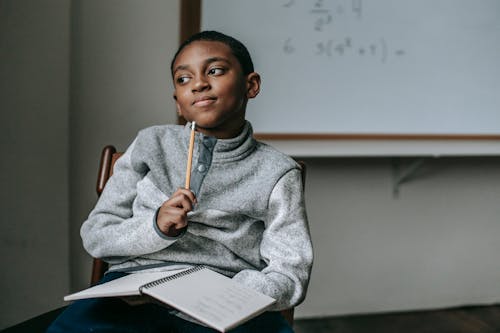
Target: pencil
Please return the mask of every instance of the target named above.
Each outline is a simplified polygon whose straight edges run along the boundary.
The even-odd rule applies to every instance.
[[[188,155],[186,171],[185,187],[186,189],[190,189],[190,182],[191,174],[192,160],[194,147],[195,131],[195,122],[193,121],[191,125],[191,131],[189,145],[188,151]]]

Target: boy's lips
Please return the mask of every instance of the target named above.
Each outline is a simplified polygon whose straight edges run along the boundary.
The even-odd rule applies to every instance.
[[[192,104],[195,106],[204,106],[212,104],[216,101],[216,98],[212,96],[202,96],[200,97],[195,99]]]

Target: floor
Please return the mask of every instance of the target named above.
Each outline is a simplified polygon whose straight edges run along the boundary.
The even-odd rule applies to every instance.
[[[296,320],[294,326],[296,333],[363,333],[367,332],[374,333],[467,333],[490,333],[495,332],[500,333],[500,305],[495,305],[491,306],[467,307],[441,310],[383,314],[361,315],[343,316],[312,319]]]
[[[443,310],[380,314],[341,316],[313,319],[295,319],[294,329],[296,333],[398,333],[500,333],[500,305],[491,305],[493,306],[466,307]],[[4,333],[44,332],[46,327],[62,309],[57,309],[28,321],[2,331]]]

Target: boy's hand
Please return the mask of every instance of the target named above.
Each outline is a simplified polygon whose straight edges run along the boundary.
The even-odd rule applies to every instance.
[[[187,225],[187,213],[192,210],[196,200],[194,193],[187,189],[179,188],[168,200],[163,203],[159,210],[156,222],[159,229],[166,235],[170,237],[178,236]]]

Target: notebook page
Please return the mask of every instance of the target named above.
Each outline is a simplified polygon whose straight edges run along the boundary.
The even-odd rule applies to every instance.
[[[176,274],[185,270],[185,268],[181,269],[161,272],[133,273],[117,279],[98,285],[89,288],[76,293],[65,296],[63,300],[70,301],[79,299],[103,297],[126,296],[140,295],[140,287],[143,285],[155,280]]]
[[[193,272],[151,287],[145,288],[141,291],[181,311],[205,324],[221,331],[225,331],[263,312],[268,307],[276,301],[272,298],[257,292],[225,276],[205,268]]]

